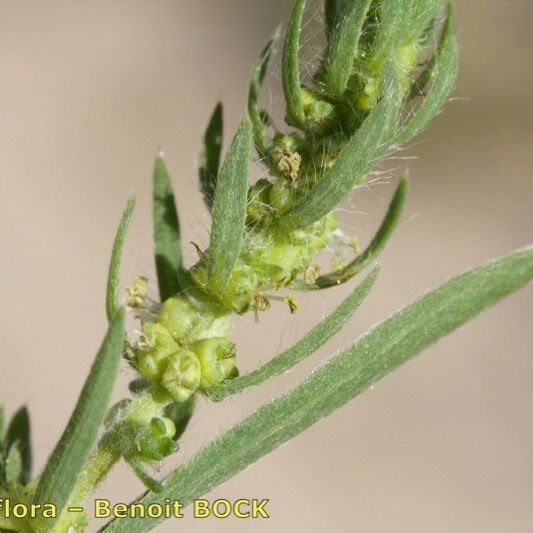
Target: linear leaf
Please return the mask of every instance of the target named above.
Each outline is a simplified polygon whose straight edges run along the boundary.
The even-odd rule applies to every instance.
[[[20,478],[23,484],[28,483],[30,476],[32,461],[31,438],[31,430],[29,414],[27,407],[22,407],[13,415],[6,433],[5,442],[5,450],[8,453],[12,446],[17,446],[21,455],[23,467]]]
[[[115,314],[119,306],[118,301],[118,295],[120,268],[122,254],[125,238],[135,205],[135,198],[130,198],[124,211],[117,231],[112,251],[107,282],[106,299],[106,311],[109,323]]]
[[[424,95],[424,91],[428,88],[432,78],[434,65],[438,54],[437,53],[442,45],[443,40],[445,33],[446,24],[442,26],[437,50],[433,51],[431,57],[424,62],[421,70],[417,73],[407,96],[407,100]],[[420,46],[425,47],[433,46],[432,42],[436,32],[439,27],[439,18],[438,14],[442,5],[442,0],[432,0],[440,6],[436,14],[432,19],[427,21],[427,25],[418,39]]]
[[[328,92],[335,96],[341,97],[346,89],[353,67],[354,61],[358,52],[358,45],[364,22],[372,0],[348,0],[345,4],[343,9],[339,18],[339,22],[331,36],[330,43],[326,60],[324,80]]]
[[[248,107],[248,112],[252,123],[254,139],[256,146],[261,157],[265,157],[267,152],[267,142],[265,130],[265,125],[260,112],[258,104],[259,93],[272,57],[275,44],[279,35],[276,34],[266,43],[253,67],[249,86]]]
[[[339,19],[340,14],[345,5],[348,0],[325,0],[325,11],[326,33],[329,41]]]
[[[459,66],[457,42],[453,32],[453,12],[451,6],[436,54],[430,64],[429,74],[423,74],[430,78],[430,87],[420,104],[398,133],[395,139],[395,143],[402,144],[410,140],[424,129],[427,125],[439,112],[445,103],[454,87]]]
[[[396,47],[404,37],[407,38],[407,33],[409,30],[409,16],[411,12],[410,4],[412,0],[380,0],[378,7],[380,21],[377,26],[375,37],[371,48],[372,52],[372,58],[377,59],[385,56],[388,52]]]
[[[413,4],[409,25],[410,33],[407,39],[413,39],[422,37],[422,41],[424,41],[424,34],[429,30],[434,28],[434,22],[443,6],[443,0],[412,0]]]
[[[162,501],[167,497],[179,499],[184,505],[203,495],[346,403],[383,377],[411,358],[485,309],[521,287],[533,279],[533,247],[529,247],[453,278],[386,320],[359,339],[352,347],[334,356],[293,389],[262,407],[201,450],[189,461],[169,475],[160,494],[149,492],[138,501],[145,505]],[[114,520],[105,528],[106,532],[143,532],[151,529],[161,519],[126,518]]]
[[[204,142],[199,161],[199,178],[201,191],[208,209],[211,209],[215,192],[220,163],[223,137],[223,105],[219,101],[209,121],[204,137]]]
[[[323,217],[337,206],[354,187],[361,184],[378,159],[384,155],[390,144],[391,138],[391,133],[396,126],[401,103],[397,81],[395,78],[390,84],[386,84],[385,94],[370,113],[363,123],[341,151],[334,164],[312,188],[308,194],[282,217],[280,223],[291,229],[304,228]]]
[[[17,445],[11,447],[9,451],[5,460],[5,482],[8,483],[15,483],[13,482],[23,483],[22,479],[23,475],[23,466],[22,455]]]
[[[233,139],[218,177],[218,184],[215,194],[212,213],[212,226],[210,242],[208,253],[208,271],[210,288],[215,295],[223,290],[240,251],[244,232],[247,204],[249,158],[253,141],[251,122],[246,115]]]
[[[353,314],[360,306],[374,284],[378,273],[378,268],[375,268],[355,290],[328,316],[324,319],[294,345],[257,369],[244,375],[228,381],[217,387],[207,391],[208,396],[214,400],[219,401],[228,396],[239,393],[252,386],[260,384],[273,377],[283,373],[305,358],[311,355],[341,329]]]
[[[335,286],[345,282],[356,275],[364,269],[379,256],[397,227],[404,209],[407,197],[408,185],[407,179],[404,176],[400,181],[398,186],[387,211],[386,215],[373,239],[363,253],[358,256],[344,268],[319,277],[311,288],[314,289],[322,289]]]
[[[301,87],[299,65],[299,59],[300,37],[302,26],[302,22],[306,4],[306,0],[296,0],[295,5],[289,23],[285,40],[282,58],[282,82],[287,108],[287,123],[301,128],[305,128],[305,116],[301,94]]]
[[[124,330],[124,309],[120,308],[114,316],[100,349],[94,361],[74,410],[60,440],[53,451],[40,479],[35,496],[35,502],[53,502],[57,507],[58,516],[60,514],[76,481],[76,477],[81,471],[97,437],[97,433],[104,419],[121,358],[125,335]],[[44,529],[50,525],[45,523]]]
[[[153,214],[155,258],[160,297],[164,301],[179,292],[182,288],[180,282],[180,276],[182,269],[182,254],[179,222],[173,193],[168,172],[163,157],[160,155],[155,162],[153,180]]]

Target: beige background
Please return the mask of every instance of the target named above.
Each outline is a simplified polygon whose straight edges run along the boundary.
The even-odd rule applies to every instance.
[[[3,173],[0,200],[2,316],[0,399],[10,412],[25,402],[31,407],[35,449],[35,468],[41,468],[64,426],[105,329],[104,288],[108,258],[116,224],[128,196],[134,191],[139,200],[124,258],[123,283],[142,273],[153,281],[149,193],[152,162],[158,146],[164,147],[176,189],[185,239],[206,242],[209,221],[196,188],[195,160],[204,125],[218,98],[226,102],[228,131],[232,131],[243,107],[249,66],[268,35],[289,13],[290,0],[58,1],[0,1],[0,149]],[[533,399],[532,287],[527,288],[450,337],[358,399],[212,493],[210,497],[270,497],[271,521],[192,521],[167,523],[158,530],[290,532],[525,532],[533,529],[533,424],[530,405]],[[202,445],[257,406],[295,383],[323,358],[358,336],[363,330],[444,278],[489,258],[533,241],[533,194],[531,136],[532,38],[533,6],[530,0],[457,2],[463,66],[455,100],[421,139],[401,155],[418,158],[392,161],[393,167],[411,169],[412,193],[407,214],[392,244],[382,256],[382,274],[372,295],[342,334],[310,361],[270,385],[215,406],[203,402],[185,437],[181,451],[166,462],[164,470],[177,466]],[[238,321],[241,368],[249,369],[296,339],[343,298],[345,287],[303,301],[302,312],[293,318],[277,306],[256,326],[250,316]],[[342,219],[365,242],[381,217],[393,186],[384,184],[354,195]],[[98,493],[117,501],[128,501],[142,490],[139,482],[120,464]],[[274,74],[264,103],[280,110],[278,84]],[[122,398],[132,374],[124,365],[115,397]],[[187,258],[194,259],[193,248],[186,245]]]

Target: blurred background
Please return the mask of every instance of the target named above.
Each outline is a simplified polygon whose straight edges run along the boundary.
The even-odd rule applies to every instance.
[[[31,1],[0,1],[0,149],[3,173],[0,200],[2,316],[0,398],[9,413],[27,402],[32,416],[36,473],[43,465],[63,429],[105,330],[104,292],[109,254],[118,220],[130,193],[139,199],[123,260],[124,287],[138,274],[146,275],[156,296],[151,241],[150,181],[154,155],[163,146],[175,188],[185,241],[207,242],[209,219],[197,190],[195,163],[205,125],[217,100],[224,100],[228,135],[232,133],[243,110],[250,66],[266,39],[289,14],[292,0]],[[157,531],[316,532],[513,532],[531,531],[533,520],[533,418],[532,287],[528,287],[456,332],[343,408],[211,493],[208,498],[269,498],[270,520],[187,520],[162,524]],[[532,111],[533,4],[530,0],[457,2],[462,64],[458,87],[444,114],[389,166],[411,174],[411,195],[406,217],[381,260],[382,270],[374,291],[347,327],[312,359],[268,385],[215,406],[202,401],[177,454],[165,461],[161,476],[258,405],[286,390],[336,349],[343,348],[367,328],[453,273],[533,242]],[[348,286],[303,299],[300,314],[289,316],[284,306],[275,307],[256,324],[250,316],[239,319],[236,329],[241,370],[251,369],[297,339],[343,298]],[[342,215],[344,226],[366,243],[381,219],[396,178],[353,194]],[[124,464],[118,465],[98,492],[98,496],[127,503],[144,489]],[[320,3],[313,1],[309,15],[307,61],[319,52]],[[264,92],[264,106],[282,114],[277,71],[275,67]],[[125,398],[132,373],[124,363],[114,399]],[[189,262],[195,259],[193,246],[184,245]]]

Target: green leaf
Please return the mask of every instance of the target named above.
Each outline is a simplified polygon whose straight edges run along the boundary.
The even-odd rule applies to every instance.
[[[280,221],[283,226],[293,229],[304,228],[323,217],[335,208],[347,195],[354,188],[362,183],[378,159],[383,156],[389,147],[393,131],[396,125],[401,106],[398,84],[394,74],[390,68],[391,80],[384,83],[383,96],[353,136],[342,149],[334,164],[312,188],[304,198],[281,217]]]
[[[216,188],[219,169],[223,137],[223,105],[219,101],[209,121],[204,137],[203,149],[200,156],[199,165],[199,173],[200,187],[207,207],[211,209]]]
[[[347,1],[348,0],[325,0],[325,11],[326,33],[329,41],[331,37],[339,19],[341,13]]]
[[[193,394],[189,399],[184,402],[170,404],[165,410],[165,416],[169,418],[175,423],[176,430],[174,438],[177,442],[184,432],[194,411],[196,400]]]
[[[453,31],[453,12],[450,6],[448,17],[444,27],[438,49],[422,79],[429,79],[430,86],[420,104],[399,131],[394,143],[402,144],[408,141],[421,132],[438,113],[446,102],[455,85],[458,69],[458,46]]]
[[[247,115],[243,120],[231,144],[219,174],[217,188],[215,192],[212,214],[212,226],[210,242],[208,253],[208,272],[210,288],[214,294],[220,293],[224,288],[240,251],[244,232],[247,206],[248,178],[249,162],[253,140],[251,123]]]
[[[253,67],[249,86],[248,107],[248,112],[252,123],[254,139],[258,152],[261,157],[266,157],[267,151],[267,141],[264,122],[262,118],[258,104],[259,93],[272,57],[275,44],[279,35],[276,34],[267,42],[260,54]]]
[[[124,309],[120,308],[115,315],[89,373],[75,408],[61,437],[44,469],[35,494],[35,502],[53,502],[57,507],[59,516],[76,482],[76,478],[82,470],[89,453],[94,445],[98,431],[105,417],[111,393],[119,367],[125,335],[124,328]]]
[[[377,59],[385,56],[400,44],[403,39],[407,38],[409,29],[409,16],[411,13],[411,5],[412,0],[380,0],[378,6],[379,20],[371,49],[371,53],[372,59]]]
[[[15,482],[22,483],[23,471],[23,465],[22,456],[20,451],[17,445],[13,445],[10,449],[5,460],[5,464],[4,468],[5,472],[5,483],[13,483]]]
[[[22,471],[20,477],[21,483],[25,484],[29,481],[32,461],[31,438],[30,422],[28,408],[22,407],[15,413],[10,422],[6,435],[4,445],[8,455],[10,450],[14,446],[18,447],[22,460]]]
[[[364,22],[372,0],[348,0],[345,4],[339,18],[339,22],[335,30],[331,35],[327,58],[326,59],[324,79],[328,94],[339,97],[343,95],[346,89],[351,74],[353,69],[354,61],[358,53],[358,45]]]
[[[193,458],[169,475],[160,494],[149,492],[138,501],[145,505],[161,501],[166,497],[179,499],[184,506],[205,494],[349,401],[418,353],[501,299],[523,286],[533,278],[533,247],[529,247],[449,280],[380,324],[362,337],[353,346],[330,359],[301,383],[285,394],[266,404],[198,452]],[[115,519],[105,528],[106,532],[142,532],[150,529],[161,519],[135,518]]]
[[[118,301],[118,295],[120,268],[122,253],[127,231],[135,205],[135,198],[130,198],[124,211],[117,231],[112,251],[107,282],[106,301],[106,311],[108,320],[110,323],[119,306]]]
[[[306,0],[296,0],[287,31],[282,57],[282,82],[287,108],[287,122],[291,125],[304,129],[306,124],[305,116],[301,94],[301,87],[299,65],[299,59],[300,37],[302,26],[302,22],[306,4]]]
[[[422,42],[424,42],[428,32],[428,29],[432,30],[434,27],[434,23],[439,14],[440,10],[443,6],[443,0],[412,0],[413,4],[412,9],[412,13],[409,25],[410,33],[407,39],[410,40],[422,38]]]
[[[173,193],[168,172],[163,157],[159,156],[155,162],[153,181],[153,211],[154,233],[155,259],[161,302],[181,291],[180,277],[182,269],[182,254],[179,222]]]
[[[380,226],[377,233],[363,253],[358,256],[344,268],[319,277],[310,289],[321,289],[336,286],[347,281],[359,273],[378,257],[388,242],[397,227],[404,209],[407,197],[408,187],[407,178],[403,177],[400,181],[395,193],[392,199],[385,217]]]
[[[228,396],[239,393],[252,386],[260,384],[273,377],[281,374],[288,370],[307,357],[311,355],[341,329],[365,299],[375,282],[379,268],[375,268],[355,290],[329,315],[318,324],[294,345],[257,369],[237,378],[227,381],[219,386],[206,391],[209,397],[215,401],[219,401]]]

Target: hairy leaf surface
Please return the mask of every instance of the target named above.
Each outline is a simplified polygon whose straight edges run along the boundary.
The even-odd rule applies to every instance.
[[[185,505],[205,494],[358,395],[378,380],[481,312],[533,279],[533,247],[529,247],[453,278],[393,315],[363,336],[350,348],[334,356],[293,389],[263,406],[198,452],[193,458],[168,476],[160,495],[149,491],[139,501],[145,505],[162,501],[167,497],[179,499]],[[105,528],[106,532],[148,531],[161,519],[122,518],[114,520]]]

